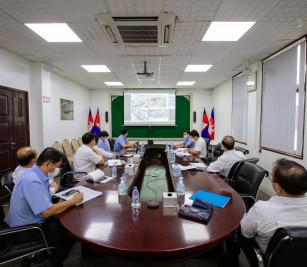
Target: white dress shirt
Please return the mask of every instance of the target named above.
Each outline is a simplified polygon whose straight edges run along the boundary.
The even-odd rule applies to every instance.
[[[270,239],[278,228],[288,226],[306,226],[307,218],[307,197],[299,198],[284,197],[278,196],[273,196],[270,200],[266,201],[259,201],[255,203],[255,204],[243,218],[241,221],[241,231],[244,236],[248,238],[254,238],[263,253],[265,252]]]
[[[195,147],[193,149],[198,151],[200,152],[199,155],[200,158],[205,158],[207,156],[207,152],[206,141],[201,137],[199,137],[197,141],[195,143]]]
[[[106,158],[111,158],[113,157],[113,153],[111,152],[109,152],[100,147],[96,145],[93,147],[100,151],[103,157]]]
[[[26,171],[32,168],[21,167],[23,166],[18,165],[12,174],[13,183],[15,184],[17,179]]]
[[[208,172],[215,172],[227,177],[231,168],[235,162],[246,159],[245,155],[240,151],[237,151],[234,149],[231,150],[225,151],[222,155],[217,158],[217,160],[211,163],[210,164],[207,169]]]
[[[101,161],[102,157],[96,154],[91,148],[86,145],[83,144],[76,152],[74,156],[73,167],[74,165],[74,171],[85,172],[89,173],[90,172],[94,171],[96,168],[95,164],[96,165]],[[79,177],[75,177],[75,179],[79,180],[83,178],[82,176],[77,176]]]

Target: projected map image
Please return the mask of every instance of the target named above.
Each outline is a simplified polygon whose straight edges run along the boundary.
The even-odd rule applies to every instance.
[[[150,108],[150,99],[149,97],[139,96],[141,97],[135,96],[131,99],[131,105],[132,109],[135,108]]]
[[[174,108],[175,106],[176,100],[175,95],[169,95],[168,101],[169,103],[168,102],[169,107],[170,107]]]
[[[132,110],[131,119],[135,121],[148,121],[149,119],[148,109],[134,108],[132,108]]]
[[[169,119],[169,113],[167,109],[150,109],[149,112],[149,119],[155,121],[155,120],[159,120],[161,121],[165,120],[165,121]]]
[[[152,97],[151,100],[151,108],[166,108],[167,106],[166,98],[160,98],[162,97],[156,98],[157,97]]]

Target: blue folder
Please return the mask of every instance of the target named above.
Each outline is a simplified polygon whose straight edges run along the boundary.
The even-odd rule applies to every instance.
[[[224,196],[217,194],[209,192],[203,191],[204,190],[199,190],[188,199],[195,200],[195,198],[199,198],[206,201],[211,203],[216,207],[222,208],[230,201],[230,197]]]

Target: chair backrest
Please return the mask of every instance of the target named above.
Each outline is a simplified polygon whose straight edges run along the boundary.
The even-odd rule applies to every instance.
[[[110,137],[109,139],[108,139],[111,151],[115,150],[114,149],[115,139],[114,139]]]
[[[80,145],[77,139],[72,139],[71,141],[71,145],[74,151],[75,154],[76,152],[80,146]]]
[[[11,194],[14,186],[13,178],[12,177],[12,173],[14,172],[10,171],[6,173],[2,176],[1,181],[1,185],[7,189]]]
[[[73,161],[74,152],[72,148],[71,143],[66,139],[64,139],[62,143],[63,148],[64,152],[66,155],[69,161]]]
[[[80,146],[83,145],[82,138],[80,136],[78,139],[78,142]]]
[[[245,160],[237,167],[235,173],[234,171],[232,179],[234,180],[233,187],[239,194],[245,194],[253,197],[255,199],[260,185],[264,177],[268,175],[268,172],[262,168],[262,167],[251,162]]]
[[[213,159],[215,159],[215,160],[224,153],[223,152],[223,151],[221,147],[221,143],[218,143],[215,147],[213,153]]]
[[[233,176],[240,167],[243,162],[247,161],[252,163],[257,164],[259,160],[259,158],[248,158],[250,159],[246,159],[244,160],[238,161],[235,163],[234,163],[229,172],[227,179],[233,179]]]
[[[211,140],[207,138],[204,138],[204,139],[206,143],[207,153],[207,157],[208,155],[210,142]]]
[[[240,151],[241,151],[244,155],[249,154],[249,150],[246,149],[241,147],[234,147],[235,150]]]
[[[59,143],[61,142],[56,141],[52,144],[52,148],[56,149],[61,152],[65,152],[63,150],[62,144]]]
[[[307,227],[285,227],[283,228],[279,228],[271,239],[266,250],[264,258],[264,262],[266,267],[287,267],[291,266],[296,267],[303,267],[307,266]]]

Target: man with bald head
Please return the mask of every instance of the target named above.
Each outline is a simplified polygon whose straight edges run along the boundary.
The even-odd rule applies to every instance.
[[[17,159],[19,164],[13,173],[12,176],[14,184],[16,183],[16,181],[21,175],[35,164],[36,164],[37,158],[37,150],[31,147],[22,147],[24,148],[20,148],[17,152]]]
[[[218,173],[223,176],[228,176],[230,170],[234,163],[238,161],[246,159],[245,155],[240,151],[236,151],[234,148],[235,142],[234,138],[231,136],[224,136],[221,143],[221,147],[224,152],[221,156],[219,156],[217,160],[213,162],[208,166],[207,171],[210,172]]]
[[[17,152],[17,160],[19,164],[14,171],[12,175],[13,180],[14,184],[15,184],[18,179],[27,171],[33,167],[36,164],[38,155],[36,150],[32,147],[22,147],[24,148],[20,148]],[[59,189],[59,187],[57,183],[50,179],[49,181],[50,191],[51,196],[55,194]]]

